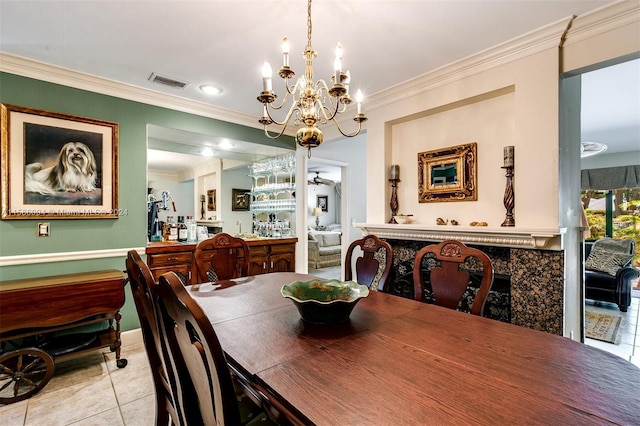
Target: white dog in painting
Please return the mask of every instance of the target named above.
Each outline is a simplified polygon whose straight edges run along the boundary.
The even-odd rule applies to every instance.
[[[93,153],[88,146],[80,142],[68,142],[61,149],[54,166],[46,168],[40,163],[31,163],[25,167],[25,190],[29,192],[37,192],[43,194],[53,194],[57,192],[84,192],[93,191],[96,187],[96,161]]]

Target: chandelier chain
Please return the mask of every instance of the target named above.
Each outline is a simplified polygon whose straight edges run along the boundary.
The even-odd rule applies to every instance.
[[[308,0],[308,17],[307,22],[308,32],[307,36],[308,38],[307,46],[307,50],[310,51],[312,50],[312,27],[311,10],[311,6],[312,0]]]

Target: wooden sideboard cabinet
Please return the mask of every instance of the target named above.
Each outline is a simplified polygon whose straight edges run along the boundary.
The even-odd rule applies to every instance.
[[[194,284],[197,278],[194,254],[196,243],[162,243],[149,243],[146,249],[147,263],[155,279],[166,272],[173,271],[179,275],[185,285]],[[254,239],[246,240],[250,253],[249,268],[248,275],[255,275],[273,272],[295,272],[295,246],[298,238],[274,238],[272,239]]]
[[[270,247],[270,254],[269,258],[270,266],[269,272],[295,272],[295,243],[282,243],[284,244],[272,245]]]
[[[284,239],[256,240],[247,241],[250,250],[249,275],[257,275],[272,272],[295,272],[295,250],[296,238],[288,238]]]
[[[250,254],[249,261],[249,266],[248,273],[250,276],[262,274],[268,272],[269,252],[269,246],[265,245],[255,246],[249,247]]]
[[[164,273],[172,271],[176,273],[185,285],[191,285],[197,276],[195,268],[194,257],[195,244],[165,243],[152,243],[146,247],[147,263],[153,275],[156,280]]]

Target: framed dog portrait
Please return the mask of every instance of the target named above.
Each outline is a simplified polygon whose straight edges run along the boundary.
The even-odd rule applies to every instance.
[[[118,123],[5,104],[0,104],[1,123],[1,155],[2,219],[77,219],[100,218],[116,219],[127,212],[118,209]]]
[[[250,211],[250,193],[249,195],[250,190],[246,189],[232,189],[232,211]]]

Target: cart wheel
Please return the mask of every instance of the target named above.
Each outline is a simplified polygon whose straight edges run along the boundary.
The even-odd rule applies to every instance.
[[[127,359],[121,358],[116,361],[116,364],[118,368],[122,368],[126,367],[128,363]]]
[[[5,353],[0,356],[0,404],[8,404],[20,401],[28,398],[38,392],[46,385],[53,375],[54,367],[54,360],[48,353],[36,348],[25,348]]]

